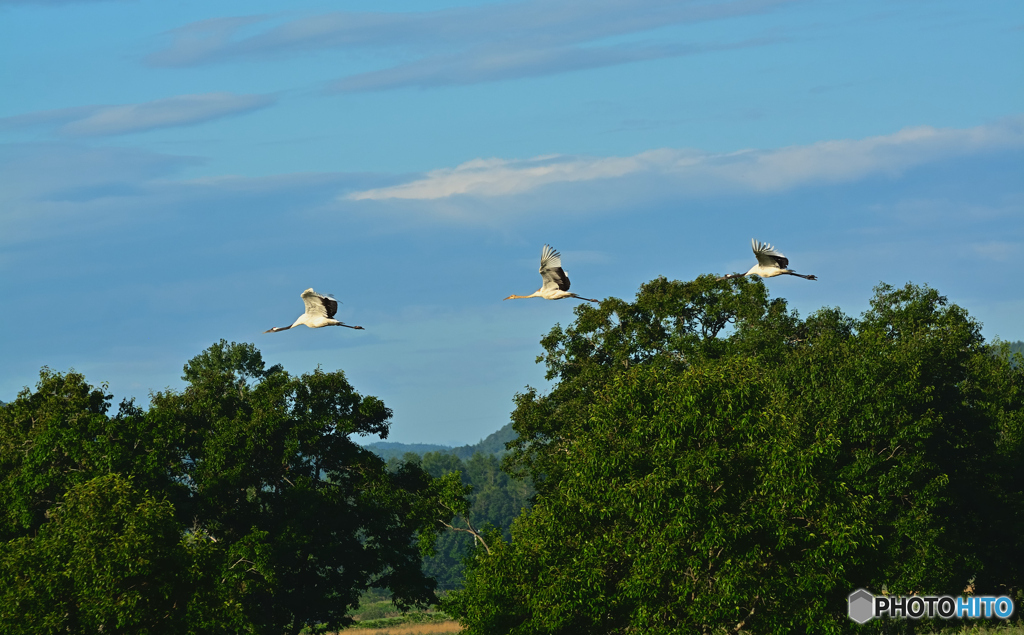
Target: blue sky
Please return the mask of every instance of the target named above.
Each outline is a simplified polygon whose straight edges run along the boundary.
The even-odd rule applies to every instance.
[[[117,399],[181,385],[181,366],[218,339],[255,342],[267,361],[297,372],[343,369],[357,390],[381,397],[395,412],[391,441],[460,444],[475,442],[506,423],[514,394],[528,384],[545,387],[538,340],[552,325],[573,320],[573,301],[500,301],[538,288],[537,261],[544,242],[560,250],[575,291],[587,297],[632,297],[641,283],[659,275],[680,279],[749,268],[751,238],[772,242],[790,258],[792,268],[820,280],[769,279],[768,286],[804,315],[826,305],[859,315],[879,281],[927,283],[970,311],[988,338],[1024,339],[1024,283],[1017,270],[1024,250],[1024,4],[1014,1],[868,0],[857,2],[785,0],[430,2],[0,0],[0,401],[35,383],[41,366],[82,371],[92,383],[108,382]],[[261,333],[297,318],[308,286],[341,299],[340,318],[367,330],[327,329]]]

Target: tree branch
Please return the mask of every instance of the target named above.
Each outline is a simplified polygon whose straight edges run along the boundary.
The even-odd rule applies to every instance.
[[[491,551],[483,537],[470,523],[468,516],[462,516],[469,528],[460,528],[452,525],[441,520],[438,520],[439,523],[452,530],[471,534],[474,538],[474,545],[478,539],[490,556]]]
[[[755,595],[755,596],[752,602],[752,607],[749,612],[747,616],[733,627],[732,632],[737,634],[742,628],[746,622],[748,620],[754,615],[756,608],[756,603],[759,599],[759,595]]]

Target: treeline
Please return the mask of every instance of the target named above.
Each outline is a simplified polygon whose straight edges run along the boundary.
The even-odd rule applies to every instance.
[[[392,413],[378,398],[358,394],[341,371],[292,376],[279,366],[267,368],[253,345],[218,343],[185,364],[185,390],[156,393],[146,411],[125,400],[114,410],[111,396],[78,373],[41,370],[39,383],[0,408],[0,633],[274,634],[337,629],[368,588],[386,588],[398,606],[426,606],[438,602],[472,634],[908,632],[912,622],[871,622],[860,628],[846,617],[846,596],[857,588],[896,594],[1011,595],[1020,608],[1024,583],[1024,368],[1019,344],[988,345],[968,313],[926,286],[879,287],[868,311],[857,318],[826,308],[802,319],[760,281],[703,277],[689,282],[654,280],[642,286],[633,302],[608,297],[599,306],[579,305],[572,325],[554,327],[542,341],[552,391],[517,394],[507,454],[431,452],[384,459],[352,441],[352,435],[386,435]]]
[[[466,507],[465,490],[457,474],[435,479],[413,462],[388,469],[383,459],[352,442],[351,435],[386,435],[392,412],[377,398],[356,393],[341,371],[292,376],[278,366],[267,368],[253,345],[218,343],[191,360],[184,368],[185,390],[154,393],[147,411],[126,400],[112,411],[112,396],[76,372],[59,373],[43,368],[35,390],[26,389],[0,409],[0,633],[278,634],[338,628],[352,622],[347,614],[367,588],[387,588],[398,606],[424,606],[436,603],[435,582],[423,572],[421,554]]]
[[[858,319],[828,308],[801,319],[760,282],[739,278],[723,284],[708,276],[687,283],[658,279],[644,284],[633,303],[613,298],[576,308],[576,320],[567,327],[556,326],[542,341],[552,392],[519,394],[512,421],[518,436],[504,462],[509,473],[532,479],[537,491],[532,505],[513,522],[510,541],[492,532],[488,550],[476,548],[465,573],[465,588],[446,597],[443,608],[460,619],[468,634],[527,633],[780,633],[913,632],[914,620],[877,620],[860,627],[846,616],[846,598],[858,588],[901,595],[1010,595],[1021,606],[1024,569],[1024,371],[1006,347],[987,346],[967,312],[927,287],[879,287],[868,311]]]

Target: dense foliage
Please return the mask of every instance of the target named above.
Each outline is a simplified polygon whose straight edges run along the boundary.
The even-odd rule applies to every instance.
[[[769,299],[764,283],[740,278],[724,283],[704,276],[690,283],[657,279],[643,286],[632,304],[611,297],[596,307],[581,304],[571,327],[555,327],[543,341],[549,378],[558,382],[548,396],[531,390],[518,396],[512,423],[519,436],[505,462],[511,472],[532,478],[537,490],[535,504],[513,523],[510,541],[493,532],[489,552],[477,548],[466,573],[466,589],[449,596],[444,609],[460,618],[469,633],[689,633],[693,632],[834,633],[858,630],[846,616],[846,595],[861,586],[877,592],[961,594],[970,583],[976,593],[1016,594],[1024,580],[1024,370],[1003,350],[985,346],[976,322],[929,287],[879,287],[868,311],[858,319],[828,308],[800,320],[781,299]]]
[[[465,461],[452,454],[431,452],[420,456],[413,454],[402,457],[405,462],[416,463],[433,477],[438,479],[457,472],[463,485],[469,488],[468,507],[464,516],[453,520],[452,526],[458,529],[448,529],[438,537],[435,554],[424,559],[424,571],[437,581],[439,590],[444,591],[463,588],[463,563],[479,540],[466,530],[471,528],[481,534],[496,530],[509,540],[512,522],[528,505],[534,491],[528,479],[514,479],[504,472],[496,455],[478,452]],[[388,465],[401,465],[394,459]]]
[[[387,587],[400,605],[425,605],[434,601],[434,582],[422,573],[419,544],[433,545],[441,521],[450,521],[464,490],[457,476],[437,480],[412,463],[390,472],[380,458],[351,441],[351,435],[386,434],[391,413],[378,398],[357,394],[341,371],[293,377],[277,366],[267,369],[254,346],[220,342],[185,365],[186,390],[156,393],[147,412],[126,401],[110,416],[110,396],[74,372],[63,374],[44,369],[35,391],[25,390],[0,412],[0,633],[110,632],[123,633],[296,633],[305,626],[335,627],[347,623],[346,613],[368,586]]]

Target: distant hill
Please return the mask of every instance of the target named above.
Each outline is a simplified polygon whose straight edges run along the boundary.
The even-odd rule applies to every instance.
[[[450,446],[430,444],[406,444],[402,443],[381,441],[369,444],[363,447],[376,453],[386,461],[392,458],[400,458],[406,453],[410,452],[422,455],[428,452],[436,452],[449,453],[454,449]]]
[[[1013,342],[1008,342],[1009,347],[1011,354],[1018,354],[1024,355],[1024,341],[1015,341]],[[1012,364],[1016,367],[1016,362]]]
[[[468,459],[478,452],[484,454],[492,454],[500,457],[506,453],[505,444],[517,437],[510,423],[475,444],[456,447],[432,444],[408,444],[382,441],[369,444],[364,446],[386,460],[393,458],[400,458],[406,453],[410,452],[422,455],[429,452],[436,452],[454,455],[463,460]]]

